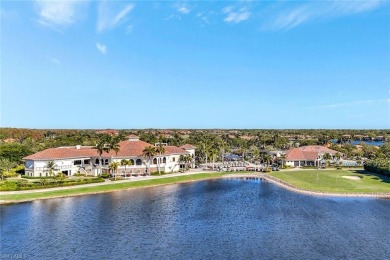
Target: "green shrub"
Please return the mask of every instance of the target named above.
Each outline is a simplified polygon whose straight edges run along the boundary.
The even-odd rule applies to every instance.
[[[125,179],[125,178],[121,176],[117,176],[115,179],[114,177],[109,179],[112,181],[126,180]]]
[[[111,175],[107,173],[104,173],[99,176],[102,178],[110,178],[111,176]]]
[[[104,182],[104,178],[97,178],[75,179],[71,179],[59,180],[49,179],[42,178],[40,181],[28,182],[24,180],[22,181],[6,181],[1,185],[0,186],[0,191],[25,190],[38,189],[58,187],[67,186],[71,186],[85,184],[93,183]]]
[[[79,177],[84,177],[87,175],[85,174],[77,173],[72,176]]]
[[[18,183],[14,181],[6,181],[0,186],[0,190],[3,191],[9,191],[18,190]]]
[[[390,160],[386,159],[375,159],[371,160],[367,160],[364,165],[364,169],[367,171],[384,175],[389,176],[390,176]]]
[[[162,175],[166,174],[165,171],[160,171],[160,174],[159,173],[157,170],[156,172],[152,172],[151,174],[152,176],[156,176],[160,175],[161,174]]]

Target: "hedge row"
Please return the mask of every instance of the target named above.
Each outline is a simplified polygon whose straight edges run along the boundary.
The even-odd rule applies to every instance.
[[[371,160],[367,160],[364,165],[364,169],[367,171],[376,173],[388,176],[390,176],[390,160],[386,159],[375,159]]]
[[[40,189],[58,187],[70,186],[94,183],[104,182],[104,179],[100,178],[89,178],[87,179],[63,180],[64,181],[58,180],[50,182],[36,182],[14,181],[5,181],[0,187],[0,191],[5,191],[26,190]]]

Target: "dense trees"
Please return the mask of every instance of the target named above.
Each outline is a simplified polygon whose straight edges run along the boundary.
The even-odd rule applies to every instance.
[[[73,145],[96,145],[99,154],[112,150],[118,153],[119,143],[123,136],[130,134],[137,134],[142,140],[152,144],[160,142],[178,146],[188,143],[196,146],[196,160],[200,162],[219,161],[223,160],[225,154],[231,152],[251,160],[258,159],[259,153],[268,150],[274,150],[287,149],[293,146],[318,144],[319,145],[327,145],[343,154],[348,158],[359,160],[381,158],[390,158],[390,146],[389,141],[379,149],[368,145],[363,145],[358,149],[349,142],[349,136],[359,138],[370,138],[374,139],[379,136],[390,137],[390,130],[347,130],[307,129],[297,130],[293,129],[277,130],[268,129],[258,130],[251,129],[239,130],[162,130],[150,129],[133,131],[129,130],[120,130],[118,136],[103,137],[94,130],[78,130],[28,129],[0,128],[0,158],[4,158],[14,163],[21,164],[23,157],[48,148]],[[334,139],[339,140],[341,144],[337,145],[329,142]]]
[[[381,174],[385,175],[390,176],[390,160],[386,159],[376,159],[372,160],[369,160],[365,162],[364,167],[367,171]]]

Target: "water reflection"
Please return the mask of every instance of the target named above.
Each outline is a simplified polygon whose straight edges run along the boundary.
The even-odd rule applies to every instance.
[[[213,180],[124,191],[95,195],[47,200],[1,207],[1,237],[2,253],[16,254],[21,253],[26,254],[29,259],[154,259],[158,258],[189,259],[289,259],[293,258],[312,259],[336,258],[363,259],[384,259],[390,255],[389,240],[390,227],[388,217],[390,213],[390,200],[355,198],[335,198],[317,197],[294,193],[257,178],[242,179]]]

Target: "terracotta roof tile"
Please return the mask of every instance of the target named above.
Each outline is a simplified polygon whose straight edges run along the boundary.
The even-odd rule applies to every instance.
[[[181,146],[180,147],[180,148],[185,149],[195,149],[196,147],[190,144],[186,144]]]
[[[70,147],[65,147],[53,148],[47,149],[24,158],[22,159],[31,160],[49,160],[71,158],[82,158],[93,157],[98,156],[97,150],[92,147],[81,147],[78,149],[74,146]],[[129,140],[125,141],[121,141],[119,144],[121,149],[116,153],[112,150],[108,153],[103,153],[101,157],[117,157],[121,158],[126,157],[142,157],[143,151],[145,148],[152,145],[148,143],[138,140]],[[179,147],[173,146],[164,146],[166,152],[162,155],[181,154],[188,154],[188,152],[183,149]]]

